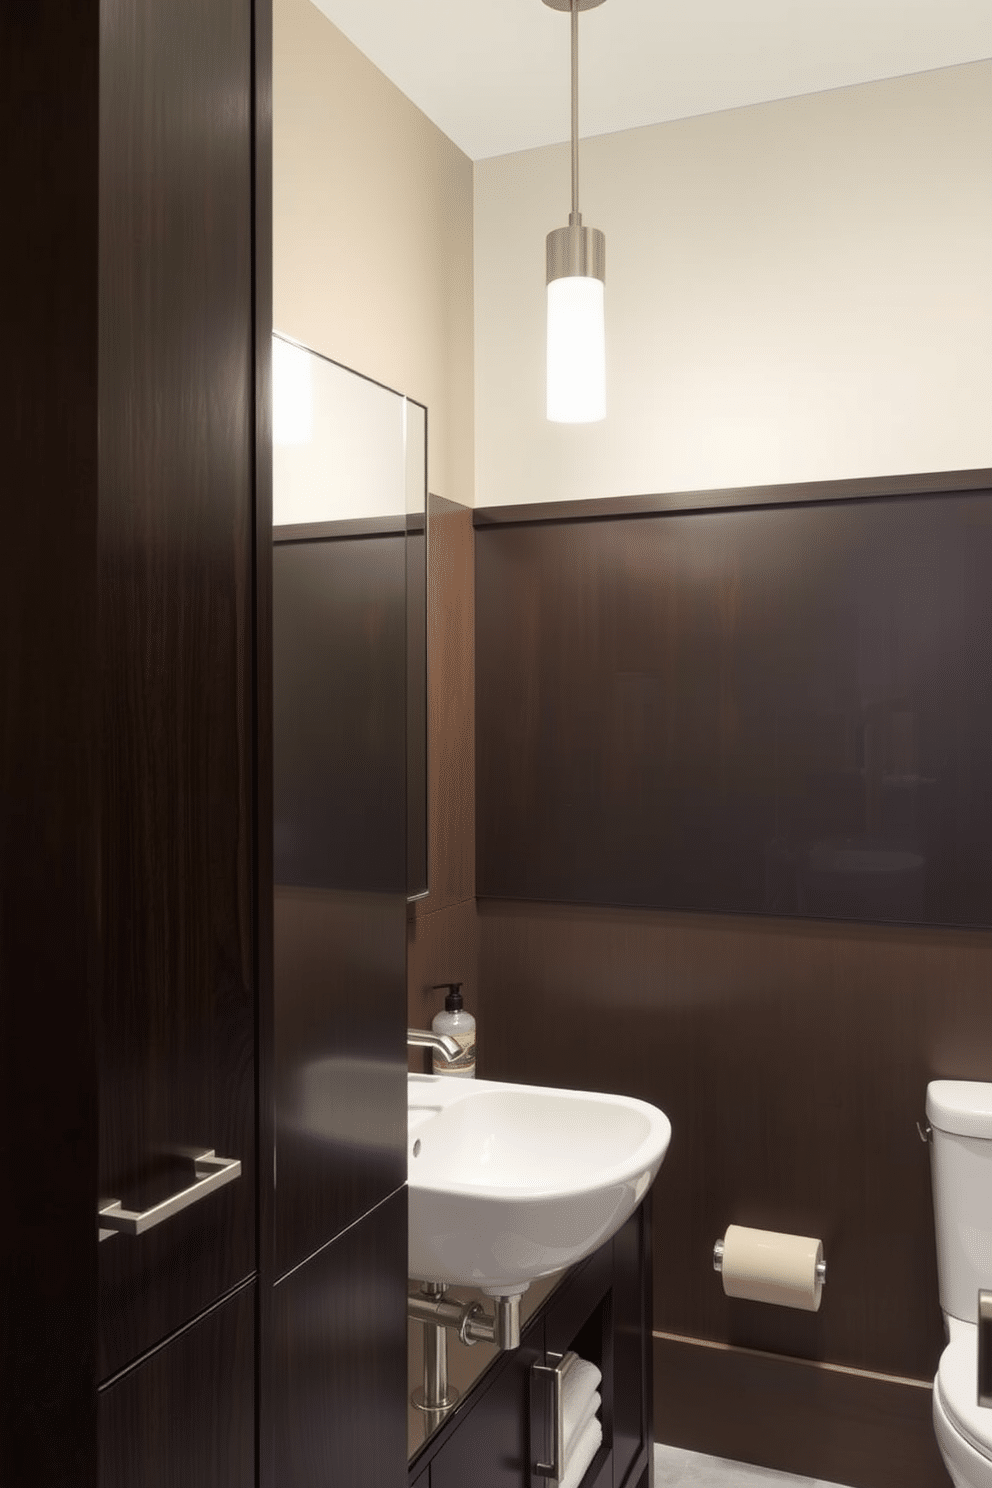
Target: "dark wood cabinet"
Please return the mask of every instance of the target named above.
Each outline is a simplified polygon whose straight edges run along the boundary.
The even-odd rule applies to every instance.
[[[262,1488],[320,1488],[341,1482],[353,1488],[391,1488],[405,1480],[406,1144],[407,602],[407,557],[403,530],[333,536],[306,527],[276,531],[273,571],[274,763],[274,979],[271,1057],[273,1132],[263,1171],[271,1175],[272,1255],[263,1261],[261,1416]]]
[[[100,53],[99,589],[102,674],[100,888],[102,970],[99,1021],[100,1197],[139,1212],[192,1185],[191,1155],[208,1150],[241,1163],[239,1178],[143,1235],[116,1234],[99,1245],[100,1378],[106,1378],[186,1323],[253,1272],[255,1265],[255,1133],[252,772],[254,459],[252,6],[249,0],[111,0],[103,8]]]
[[[272,1397],[265,1428],[272,1434],[277,1488],[327,1488],[338,1483],[353,1488],[398,1488],[405,1482],[406,1300],[407,1201],[405,1186],[275,1286],[272,1295],[272,1324],[267,1363]]]
[[[10,1207],[2,1264],[0,1479],[18,1485],[166,1484],[250,1485],[254,1480],[254,1371],[256,958],[267,912],[258,884],[271,878],[255,842],[255,744],[265,731],[255,663],[266,642],[256,607],[270,550],[254,551],[267,434],[255,390],[266,381],[255,338],[256,288],[271,276],[260,225],[270,217],[264,77],[268,69],[264,0],[82,0],[71,12],[48,1],[1,9],[0,50],[8,205],[20,227],[8,237],[10,282],[18,286],[7,321],[4,445],[12,459],[0,581],[0,689],[6,702],[0,747],[0,1019],[4,1057],[4,1129],[15,1136],[17,1159],[4,1163]],[[138,1213],[193,1184],[193,1156],[211,1150],[241,1162],[236,1180],[146,1232],[98,1240],[100,1199]]]
[[[273,574],[275,870],[273,1071],[275,1086],[275,1276],[282,1276],[381,1202],[406,1180],[406,1053],[404,1032],[406,960],[406,560],[403,533],[308,540],[302,527],[291,542],[276,538]]]
[[[248,1283],[102,1389],[99,1396],[99,1488],[255,1488],[254,1380],[255,1376],[255,1287]]]
[[[476,1488],[530,1488],[530,1414],[531,1366],[544,1358],[542,1321],[538,1320],[528,1328],[518,1349],[504,1359],[475,1405],[467,1413],[459,1429],[430,1463],[431,1488],[461,1488],[470,1482]]]
[[[583,1488],[648,1488],[653,1453],[650,1212],[650,1197],[611,1241],[573,1270],[528,1321],[519,1349],[499,1356],[410,1464],[409,1488],[533,1488],[532,1468],[538,1460],[549,1461],[552,1397],[547,1377],[534,1374],[533,1365],[553,1363],[569,1349],[601,1370],[603,1442],[582,1479]]]
[[[652,1282],[653,1274],[652,1215],[650,1198],[643,1209],[640,1225],[627,1224],[614,1238],[613,1249],[611,1407],[612,1416],[613,1482],[616,1488],[639,1484],[649,1466],[654,1438],[652,1380],[653,1344],[651,1326],[653,1315]]]

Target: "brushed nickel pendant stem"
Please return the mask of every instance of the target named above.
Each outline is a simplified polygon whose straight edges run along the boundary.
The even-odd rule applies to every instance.
[[[569,225],[582,225],[579,207],[578,114],[578,0],[571,0],[570,28],[571,32],[571,155],[572,201]]]

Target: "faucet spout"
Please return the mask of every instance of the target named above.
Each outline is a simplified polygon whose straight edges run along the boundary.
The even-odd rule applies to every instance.
[[[455,1039],[447,1035],[440,1035],[429,1030],[407,1029],[407,1044],[412,1047],[432,1049],[440,1053],[448,1063],[452,1063],[461,1057],[463,1051]]]

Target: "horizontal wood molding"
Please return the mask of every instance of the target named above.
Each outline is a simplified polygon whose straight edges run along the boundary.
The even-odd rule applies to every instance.
[[[423,519],[417,527],[402,513],[376,517],[364,517],[304,523],[278,524],[272,527],[272,537],[275,544],[322,541],[394,534],[404,535],[408,530],[423,530]]]
[[[530,523],[584,521],[705,510],[736,509],[774,505],[796,505],[927,494],[958,493],[992,487],[992,468],[960,471],[927,472],[840,480],[724,488],[580,500],[528,503],[476,508],[471,513],[476,529]]]
[[[698,1347],[753,1355],[762,1359],[777,1358],[792,1365],[834,1372],[889,1384],[896,1384],[932,1392],[932,1379],[919,1379],[906,1376],[888,1374],[824,1360],[785,1355],[763,1350],[746,1348],[718,1340],[698,1338],[655,1329],[652,1334],[653,1338],[665,1343],[683,1344]]]
[[[947,1475],[933,1435],[931,1389],[906,1380],[820,1366],[776,1355],[654,1334],[655,1431],[657,1440],[686,1449],[835,1483],[851,1483],[863,1488],[947,1488]]]

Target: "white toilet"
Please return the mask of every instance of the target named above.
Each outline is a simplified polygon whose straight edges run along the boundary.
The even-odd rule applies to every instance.
[[[979,1289],[992,1289],[992,1083],[940,1080],[928,1084],[926,1111],[932,1134],[932,1175],[940,1303],[949,1337],[933,1384],[933,1418],[937,1443],[956,1488],[992,1488],[992,1409],[977,1405],[977,1296]]]

